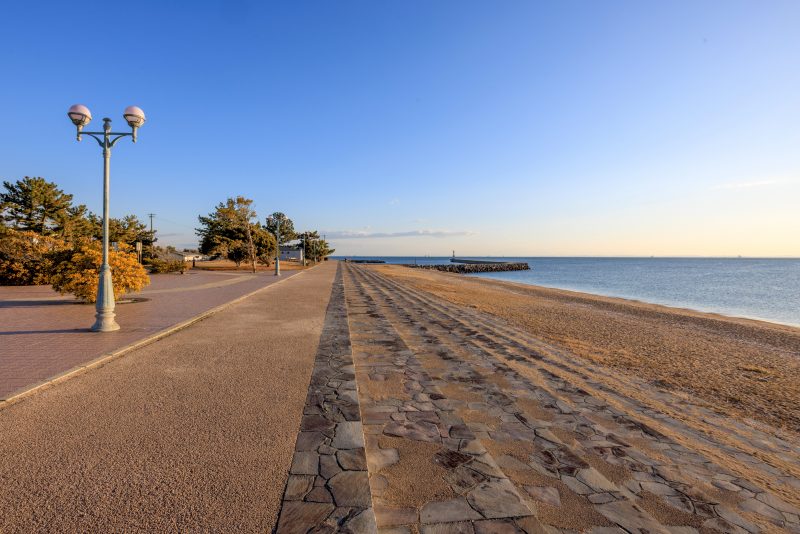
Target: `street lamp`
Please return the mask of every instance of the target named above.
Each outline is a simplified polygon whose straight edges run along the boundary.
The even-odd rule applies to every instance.
[[[111,150],[118,140],[129,135],[135,144],[138,129],[145,121],[145,113],[139,108],[133,105],[124,109],[123,116],[131,128],[131,133],[120,133],[111,131],[111,119],[104,118],[103,132],[82,132],[83,127],[90,123],[92,118],[91,113],[87,107],[79,104],[70,107],[67,114],[77,129],[77,140],[81,141],[82,134],[88,135],[95,139],[103,150],[104,168],[103,201],[103,220],[102,263],[99,276],[96,304],[96,320],[91,330],[101,332],[115,331],[120,328],[115,319],[115,300],[110,266],[108,262],[109,240],[109,200],[110,162]]]
[[[275,224],[275,243],[277,247],[277,251],[275,254],[275,276],[281,276],[281,227],[286,218],[282,213],[274,214],[267,217],[267,224]]]
[[[276,217],[276,235],[277,249],[275,267],[275,276],[280,276],[280,256],[281,252],[280,247],[280,240],[281,226],[283,221],[283,217]]]

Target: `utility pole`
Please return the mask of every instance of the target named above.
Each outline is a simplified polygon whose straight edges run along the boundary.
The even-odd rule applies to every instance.
[[[157,215],[153,213],[149,213],[148,216],[150,220],[150,224],[151,246],[151,256],[155,256],[154,244],[153,223],[153,218]]]

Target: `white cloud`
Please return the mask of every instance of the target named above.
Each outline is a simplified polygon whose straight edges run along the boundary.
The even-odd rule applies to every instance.
[[[761,180],[763,181],[743,182],[721,184],[710,188],[713,190],[728,190],[745,189],[775,185],[785,183],[785,181],[777,180]]]
[[[330,231],[324,232],[327,238],[338,239],[355,239],[378,238],[422,237],[435,237],[439,238],[446,237],[452,237],[473,235],[473,232],[463,231],[435,230],[415,230],[396,232],[376,232],[354,231]]]

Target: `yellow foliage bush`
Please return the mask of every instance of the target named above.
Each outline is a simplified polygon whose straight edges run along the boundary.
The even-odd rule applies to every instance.
[[[77,297],[88,302],[95,302],[96,298],[100,268],[102,263],[102,255],[101,242],[84,240],[77,244],[75,248],[64,255],[54,268],[54,272],[50,280],[54,289],[62,294],[71,293]],[[136,254],[130,251],[131,247],[120,243],[118,251],[109,250],[109,262],[112,272],[112,281],[116,300],[126,293],[138,291],[151,282],[143,266],[138,263]]]
[[[49,278],[53,263],[52,256],[68,247],[62,240],[49,236],[43,236],[30,231],[20,231],[9,228],[0,227],[0,285],[36,285],[49,283]]]

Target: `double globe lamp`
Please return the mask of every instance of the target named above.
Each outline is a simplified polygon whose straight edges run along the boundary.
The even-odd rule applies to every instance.
[[[137,131],[145,122],[145,114],[139,107],[129,106],[123,111],[123,116],[131,128],[131,133],[111,132],[111,119],[104,117],[103,132],[84,132],[83,128],[91,121],[92,117],[90,110],[84,105],[77,104],[70,107],[67,114],[70,119],[77,129],[77,140],[81,141],[82,135],[88,135],[95,139],[103,150],[104,166],[103,209],[102,263],[99,275],[96,304],[96,320],[91,329],[98,332],[106,332],[118,330],[120,326],[115,322],[115,300],[110,266],[108,261],[109,245],[109,197],[110,163],[111,150],[118,140],[129,135],[135,144]]]

